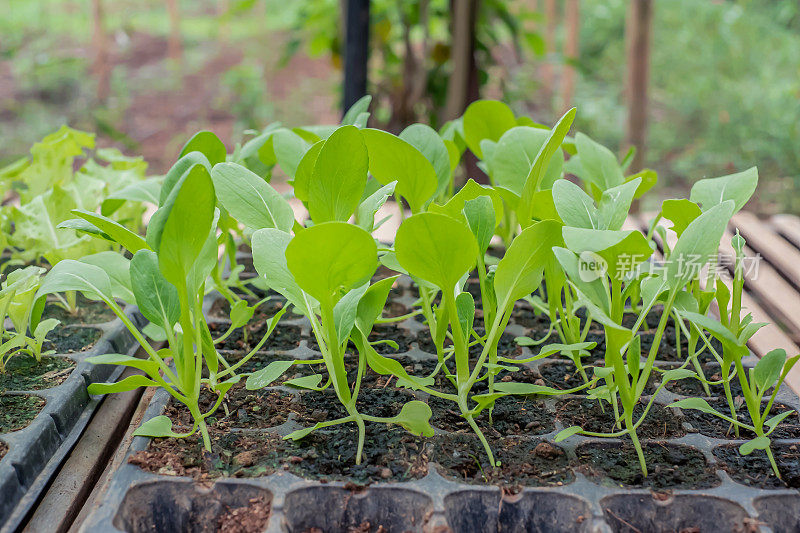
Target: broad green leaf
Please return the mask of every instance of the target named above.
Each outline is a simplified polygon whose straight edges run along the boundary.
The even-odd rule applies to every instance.
[[[160,438],[172,437],[179,438],[188,436],[188,434],[180,434],[172,431],[172,422],[166,415],[160,415],[150,419],[142,424],[138,429],[134,431],[133,435]]]
[[[452,175],[448,150],[439,134],[429,126],[422,124],[412,124],[405,129],[400,133],[399,137],[418,149],[431,163],[435,171],[437,179],[437,189],[435,194],[438,196],[446,190],[450,183]]]
[[[465,223],[443,214],[421,213],[408,218],[400,226],[395,237],[395,251],[397,259],[401,266],[412,275],[432,283],[443,290],[452,291],[456,284],[463,275],[471,270],[477,259],[478,249],[475,237]]]
[[[315,224],[331,221],[347,221],[359,205],[366,184],[369,161],[367,149],[360,130],[353,126],[341,126],[325,142],[317,157],[308,187],[308,207],[310,216]]]
[[[37,300],[49,294],[71,291],[79,291],[91,300],[109,300],[113,298],[110,280],[105,271],[97,266],[72,260],[64,260],[55,265],[44,278],[36,295]]]
[[[635,192],[634,196],[635,200],[640,198],[657,184],[658,179],[656,171],[649,169],[645,169],[635,174],[625,178],[626,182],[628,182],[641,177],[641,180]]]
[[[505,132],[517,125],[513,112],[505,103],[492,100],[480,100],[469,104],[463,116],[463,124],[464,138],[468,147],[478,158],[483,159],[484,155],[480,148],[480,141],[486,139],[497,142]]]
[[[114,298],[119,299],[132,304],[135,300],[130,273],[130,261],[121,254],[116,252],[106,251],[84,257],[79,261],[96,266],[104,270],[108,276],[111,286],[111,293]]]
[[[366,283],[349,291],[335,304],[333,311],[334,322],[336,330],[338,343],[341,345],[347,340],[355,324],[358,306],[361,299],[369,287],[369,283]]]
[[[699,328],[703,328],[722,341],[728,343],[732,346],[736,346],[739,344],[738,340],[730,331],[730,330],[717,320],[708,316],[697,313],[682,311],[679,315],[691,322]]]
[[[377,247],[370,234],[359,227],[342,222],[328,222],[315,225],[300,232],[288,244],[285,254],[288,268],[301,288],[320,302],[332,306],[339,291],[348,291],[352,288],[368,281],[377,268]]]
[[[235,163],[220,163],[213,167],[211,174],[218,201],[233,218],[252,229],[275,228],[289,232],[294,222],[294,215],[291,207],[285,198],[261,178],[244,167]]]
[[[309,186],[317,159],[325,141],[319,141],[314,144],[306,151],[298,165],[294,178],[293,185],[295,197],[305,203],[307,203],[309,198]]]
[[[403,405],[400,413],[394,417],[390,418],[387,422],[400,425],[412,434],[416,436],[421,436],[430,437],[434,435],[434,431],[429,422],[432,412],[427,403],[417,400],[412,400]]]
[[[244,326],[251,320],[255,310],[255,307],[249,306],[247,300],[238,300],[230,307],[230,318],[232,327],[236,328]]]
[[[788,410],[771,417],[764,422],[764,424],[768,429],[767,434],[771,434],[777,427],[779,423],[789,416],[797,412],[793,410]]]
[[[661,210],[663,217],[673,223],[671,229],[680,237],[691,222],[702,214],[700,207],[695,203],[689,200],[683,199],[668,199],[663,202]]]
[[[671,403],[670,407],[678,407],[682,409],[691,409],[714,415],[719,417],[723,417],[719,412],[709,405],[705,399],[699,398],[685,398]]]
[[[191,138],[185,145],[181,151],[179,158],[195,151],[202,153],[208,160],[211,166],[215,165],[226,160],[227,155],[227,151],[225,146],[219,138],[211,131],[200,131]]]
[[[765,436],[758,436],[753,439],[742,444],[739,448],[740,454],[744,456],[748,455],[757,449],[765,450],[769,448],[771,442],[769,438]]]
[[[359,301],[357,309],[356,320],[356,326],[365,336],[369,335],[376,320],[380,318],[387,299],[393,285],[400,275],[385,278],[374,283],[369,287]]]
[[[533,194],[531,217],[533,221],[550,220],[554,220],[563,223],[558,213],[554,202],[552,189],[542,189]]]
[[[389,133],[380,130],[367,128],[362,131],[369,155],[369,171],[376,180],[385,185],[397,180],[395,191],[407,201],[413,213],[418,213],[426,202],[436,193],[438,183],[435,169],[428,159],[416,148],[409,143]]]
[[[578,290],[582,294],[599,309],[610,310],[610,303],[608,293],[605,287],[605,279],[598,277],[584,279],[584,273],[581,268],[581,263],[577,255],[571,251],[561,247],[555,247],[553,251],[558,263]]]
[[[552,250],[560,241],[559,229],[561,225],[553,220],[547,220],[535,223],[522,231],[512,242],[505,254],[498,264],[494,278],[494,288],[499,306],[498,310],[504,309],[516,301],[529,295],[539,287],[542,278],[545,262],[552,256]]]
[[[552,197],[555,208],[565,225],[578,228],[595,229],[600,229],[599,216],[592,198],[588,195],[577,185],[566,179],[559,179],[552,185]]]
[[[282,128],[274,132],[272,139],[272,148],[274,152],[276,161],[287,176],[294,177],[300,162],[311,144],[305,140],[294,131]]]
[[[571,426],[564,429],[559,432],[554,438],[554,442],[560,442],[574,435],[581,433],[583,430],[580,426]]]
[[[356,221],[357,225],[366,231],[371,233],[375,228],[375,215],[380,208],[384,205],[386,201],[394,192],[396,186],[396,182],[392,182],[387,185],[381,187],[362,201],[359,205],[356,211]]]
[[[299,309],[306,313],[308,309],[303,297],[303,293],[288,268],[285,254],[286,249],[292,238],[289,234],[277,229],[268,228],[255,231],[251,238],[251,245],[253,253],[253,260],[256,271],[265,280],[268,287],[278,292]]]
[[[672,369],[665,371],[661,376],[661,380],[663,384],[670,381],[676,381],[693,377],[697,377],[697,375],[694,371],[687,369],[679,369]]]
[[[581,259],[585,261],[588,257],[601,263],[609,277],[613,279],[621,279],[649,257],[654,252],[644,235],[638,231],[593,230],[580,228],[564,227],[562,233],[566,247],[578,254]]]
[[[785,349],[776,349],[769,352],[762,357],[755,366],[753,373],[755,383],[760,391],[764,391],[771,386],[774,385],[781,375],[787,357]]]
[[[758,181],[758,172],[756,166],[745,171],[717,178],[700,179],[691,187],[690,200],[700,205],[703,211],[707,211],[711,208],[730,200],[734,202],[733,213],[739,212],[748,201],[756,189]]]
[[[627,218],[636,191],[641,183],[641,178],[636,179],[628,181],[621,185],[607,189],[603,192],[600,200],[598,204],[598,215],[599,229],[621,230]]]
[[[372,370],[381,375],[393,375],[398,378],[398,386],[403,386],[417,390],[421,388],[433,385],[435,379],[431,378],[419,378],[408,374],[401,363],[397,360],[380,355],[370,346],[366,346],[364,350],[367,358],[367,363]]]
[[[372,95],[365,95],[353,104],[347,111],[342,119],[341,125],[354,125],[359,115],[368,111],[370,105],[372,100]]]
[[[585,134],[578,132],[575,139],[581,171],[578,175],[583,181],[595,185],[601,192],[624,183],[625,179],[620,166],[615,155],[607,148],[594,141]]]
[[[284,385],[303,389],[312,390],[320,390],[319,385],[322,379],[322,375],[318,374],[312,374],[314,375],[304,376],[288,380],[284,382]]]
[[[519,126],[510,129],[504,133],[497,143],[490,165],[492,181],[495,185],[503,187],[513,192],[518,196],[522,194],[525,183],[538,153],[548,138],[549,130]],[[561,175],[564,159],[563,151],[557,150],[549,162],[541,182],[541,188],[548,189]]]
[[[90,223],[133,254],[142,249],[150,249],[144,238],[128,229],[119,223],[102,215],[92,212],[75,209],[72,213]]]
[[[107,217],[114,213],[127,202],[147,203],[158,206],[163,177],[152,177],[131,184],[109,194],[101,205],[101,214]]]
[[[246,378],[246,390],[257,390],[268,386],[286,372],[294,363],[294,361],[272,361],[265,367],[253,373]]]
[[[475,236],[480,254],[485,254],[491,242],[495,230],[496,224],[495,213],[491,199],[487,196],[479,196],[481,197],[466,201],[464,205],[463,212],[469,227]]]
[[[212,166],[206,157],[200,152],[195,151],[187,154],[179,158],[166,174],[163,180],[159,195],[159,205],[164,205],[171,194],[174,187],[189,170],[196,165],[202,166],[209,172],[211,172]]]
[[[208,172],[202,166],[195,166],[183,182],[177,186],[177,193],[165,220],[158,248],[159,267],[165,278],[177,287],[185,286],[187,276],[203,247],[212,228],[216,199],[213,183]]]
[[[158,383],[147,377],[142,375],[133,375],[113,383],[93,383],[88,386],[87,390],[90,395],[100,395],[112,393],[116,393],[134,390],[140,387],[158,386]]]
[[[667,280],[673,290],[677,290],[691,280],[698,276],[702,267],[708,263],[710,259],[717,256],[721,238],[733,213],[734,205],[732,201],[726,201],[708,209],[689,224],[678,240],[669,256],[669,260],[665,274]]]
[[[468,292],[460,292],[456,298],[456,310],[461,328],[466,340],[468,339],[473,327],[475,314],[475,303],[472,294]]]
[[[497,224],[502,222],[504,213],[503,198],[499,190],[492,187],[484,186],[477,183],[472,179],[468,179],[464,186],[443,206],[431,204],[428,209],[430,212],[446,214],[453,218],[461,218],[465,203],[470,200],[483,196],[488,196],[491,200]]]
[[[123,354],[109,353],[88,357],[87,361],[95,365],[106,364],[132,367],[143,371],[151,375],[158,372],[159,366],[157,362],[151,359],[144,359]]]
[[[561,145],[575,118],[576,108],[572,108],[564,114],[554,126],[535,158],[529,174],[526,179],[517,209],[518,219],[523,227],[527,227],[532,219],[533,207],[533,201],[536,192],[540,190],[548,167],[555,154],[561,150]]]
[[[137,306],[142,314],[151,322],[165,329],[171,329],[180,317],[180,307],[177,288],[165,279],[158,266],[158,257],[154,252],[147,250],[142,250],[136,253],[130,263],[130,275]]]

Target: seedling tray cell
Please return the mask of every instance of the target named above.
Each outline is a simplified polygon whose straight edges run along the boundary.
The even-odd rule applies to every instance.
[[[80,436],[102,398],[87,394],[87,385],[96,382],[116,380],[123,369],[107,365],[93,365],[86,360],[90,357],[107,353],[133,354],[138,346],[132,336],[120,321],[116,319],[105,323],[88,325],[102,331],[100,337],[88,350],[53,356],[69,358],[75,365],[68,377],[58,385],[40,390],[4,390],[5,395],[23,395],[41,398],[46,402],[42,409],[30,423],[22,429],[0,435],[0,440],[9,447],[0,463],[0,533],[13,532],[21,524],[60,465]],[[144,325],[144,320],[135,307],[126,308],[126,313],[136,325]]]

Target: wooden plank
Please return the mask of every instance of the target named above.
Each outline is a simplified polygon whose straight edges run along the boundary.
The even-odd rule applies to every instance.
[[[769,323],[753,335],[748,345],[755,355],[762,357],[771,350],[782,348],[791,356],[800,353],[800,349],[794,341],[775,324],[773,319],[755,300],[748,292],[744,291],[742,295],[742,306],[751,313],[755,322],[764,322]],[[796,394],[800,395],[800,368],[795,366],[784,381]],[[631,216],[638,221],[639,227],[646,231],[652,216],[645,216],[639,217]],[[668,244],[672,247],[676,241],[674,233],[668,232]],[[655,234],[656,241],[661,240]]]
[[[133,437],[133,432],[141,425],[146,411],[155,392],[156,388],[147,388],[141,396],[130,421],[126,424],[120,424],[125,433],[122,439],[112,451],[112,455],[100,467],[105,467],[75,519],[69,527],[68,533],[79,533],[84,522],[101,504],[109,483],[114,472],[122,465]],[[47,527],[44,531],[51,531]]]
[[[787,328],[793,341],[797,342],[800,338],[800,295],[794,287],[790,284],[769,264],[765,261],[759,261],[758,255],[747,245],[743,251],[745,257],[749,260],[759,262],[756,270],[749,276],[745,267],[745,286],[748,291],[753,294],[775,319]],[[732,269],[732,263],[735,252],[730,243],[733,235],[730,231],[725,231],[720,251],[730,259],[727,266]]]
[[[751,213],[741,211],[732,218],[732,227],[737,227],[751,247],[758,252],[792,283],[796,287],[800,288],[800,251],[771,230],[768,224],[760,220]]]
[[[130,391],[108,395],[87,427],[80,440],[72,451],[23,530],[24,533],[30,533],[42,531],[63,532],[67,531],[82,507],[125,432],[129,421],[142,395],[142,388]],[[129,368],[122,375],[120,379],[142,372]]]
[[[787,240],[793,245],[798,248],[800,248],[800,217],[792,215],[775,215],[770,220],[770,224],[783,238]]]

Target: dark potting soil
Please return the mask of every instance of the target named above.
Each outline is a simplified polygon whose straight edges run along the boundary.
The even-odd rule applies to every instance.
[[[678,395],[694,397],[708,397],[700,380],[695,378],[687,378],[681,380],[669,382],[665,388],[671,392]],[[703,373],[707,380],[714,381],[720,381],[722,377],[721,371],[719,365],[712,363],[702,364]],[[732,370],[733,376],[729,383],[731,393],[734,398],[743,395],[742,389],[734,370]],[[710,396],[714,397],[725,398],[724,386],[720,384],[718,385],[709,385]],[[694,370],[694,366],[688,366],[689,370]],[[768,389],[771,393],[772,388]]]
[[[570,389],[581,386],[585,383],[583,378],[575,365],[571,363],[554,362],[540,365],[537,369],[541,375],[545,385],[554,388],[562,390]],[[592,378],[593,368],[584,366],[584,370],[589,380]],[[578,394],[586,392],[584,391],[579,391]]]
[[[296,402],[293,394],[273,389],[265,389],[254,391],[247,391],[243,381],[231,387],[222,403],[213,414],[206,419],[207,424],[219,432],[233,428],[268,428],[278,426],[286,421],[290,412],[294,410]],[[168,405],[164,413],[177,425],[183,428],[191,428],[194,423],[188,409],[184,405],[172,400]],[[200,392],[200,407],[201,413],[206,414],[213,406],[217,399],[217,395],[206,388]]]
[[[204,449],[200,435],[194,435],[183,439],[167,438],[159,438],[153,439],[147,449],[134,453],[128,461],[146,471],[164,475],[187,476],[199,481],[215,479],[221,477],[234,477],[245,478],[269,475],[279,469],[281,464],[279,458],[285,443],[280,436],[273,434],[251,434],[211,431],[212,452],[208,452]]]
[[[542,332],[547,332],[550,326],[550,322],[549,317],[543,314],[536,313],[531,306],[518,304],[512,312],[510,321],[509,323],[514,324],[514,323],[529,329]]]
[[[716,416],[693,409],[682,409],[685,418],[697,432],[710,437],[725,439],[735,438],[735,433],[730,423]],[[800,438],[800,418],[796,411],[782,421],[769,437],[773,439],[795,439]],[[708,400],[709,405],[720,413],[730,416],[730,410],[727,402],[723,399]],[[747,424],[752,423],[745,404],[737,407],[737,420]],[[775,402],[771,408],[770,415],[772,416],[793,409],[785,405]],[[749,439],[756,437],[754,433],[740,427],[739,432],[740,438]]]
[[[81,352],[90,349],[102,335],[103,331],[99,328],[80,326],[69,326],[65,327],[58,327],[53,330],[47,335],[47,339],[43,344],[43,350],[47,351],[52,350],[61,354]]]
[[[737,482],[752,487],[767,489],[776,489],[789,488],[800,489],[800,450],[797,444],[773,444],[771,448],[782,479],[778,478],[774,473],[765,450],[756,450],[743,457],[738,450],[738,445],[725,445],[715,448],[713,452],[721,468],[733,479]]]
[[[267,501],[267,497],[261,496],[249,500],[248,505],[234,508],[229,508],[218,518],[217,525],[217,531],[225,533],[258,533],[264,530],[269,519],[271,508],[271,502]]]
[[[288,441],[283,459],[290,472],[305,478],[332,481],[350,481],[360,485],[380,481],[405,481],[422,478],[427,474],[430,450],[425,446],[427,439],[414,436],[400,427],[367,422],[364,448],[361,465],[355,465],[357,446],[357,429],[354,423],[343,424],[316,431],[297,442]]]
[[[518,437],[509,437],[489,442],[500,466],[493,468],[488,466],[483,446],[475,434],[449,434],[432,438],[432,459],[438,466],[438,471],[443,477],[470,484],[481,484],[502,485],[507,492],[516,493],[523,486],[559,486],[570,483],[575,479],[566,454],[561,448],[546,442]]]
[[[384,308],[382,313],[382,317],[387,318],[391,318],[403,316],[411,312],[411,311],[407,306],[400,302],[395,299],[390,298],[387,302]]]
[[[43,398],[30,395],[20,395],[0,394],[0,433],[8,433],[20,430],[26,427],[32,422],[45,406],[46,402]]]
[[[2,459],[8,451],[9,448],[8,445],[1,441],[0,442],[0,460],[2,460]]]
[[[587,431],[600,433],[604,432],[609,433],[615,431],[615,420],[612,406],[605,401],[602,406],[599,401],[586,399],[562,399],[556,403],[556,416],[567,427],[575,425],[580,426]],[[663,439],[680,437],[685,434],[680,419],[668,409],[658,404],[653,404],[643,422],[637,429],[637,434],[640,439]],[[635,406],[633,419],[635,423],[643,412],[645,407],[641,402]]]
[[[372,332],[367,339],[371,342],[382,340],[390,340],[396,342],[399,347],[396,349],[388,343],[383,342],[373,345],[373,348],[380,354],[386,355],[407,352],[410,347],[410,343],[413,338],[406,329],[400,327],[395,324],[378,324],[373,327]]]
[[[488,409],[484,409],[475,421],[485,434],[490,437],[498,437],[512,435],[540,435],[552,432],[555,428],[552,413],[548,412],[543,401],[539,399],[520,397],[502,397],[497,400],[491,414],[491,425],[489,421],[490,414]],[[471,433],[472,430],[467,422],[461,415],[455,402],[436,397],[429,397],[428,402],[433,412],[431,422],[433,426],[446,431]]]
[[[34,357],[24,355],[12,358],[8,363],[5,374],[0,374],[0,391],[15,390],[19,391],[28,390],[42,390],[56,386],[64,382],[69,376],[76,365],[75,361],[65,357],[44,356],[38,363]]]
[[[42,315],[42,319],[54,318],[59,320],[62,325],[81,324],[99,324],[108,322],[116,318],[116,314],[102,301],[94,301],[86,298],[81,294],[77,294],[77,309],[75,313],[71,313],[56,303],[49,303],[46,305]]]
[[[298,421],[301,425],[308,426],[327,420],[348,416],[332,388],[324,391],[302,392],[296,412]],[[391,417],[397,415],[401,410],[404,404],[416,398],[411,391],[391,388],[386,389],[366,388],[360,390],[356,404],[357,409],[362,414],[381,417]]]
[[[721,483],[712,466],[708,465],[702,453],[695,448],[664,443],[642,443],[648,473],[645,477],[641,469],[635,449],[632,444],[624,441],[620,443],[585,444],[578,447],[576,451],[577,460],[576,469],[594,481],[607,485],[610,479],[614,484],[632,487],[649,487],[653,489],[706,488],[713,487]]]
[[[226,350],[250,350],[258,344],[267,330],[266,323],[256,323],[252,322],[246,326],[248,335],[245,343],[243,327],[237,328],[223,341],[215,345],[217,349]],[[260,350],[267,351],[288,351],[300,346],[301,332],[300,326],[282,325],[274,329]],[[223,322],[209,324],[209,329],[213,338],[220,338],[228,329],[231,324]]]

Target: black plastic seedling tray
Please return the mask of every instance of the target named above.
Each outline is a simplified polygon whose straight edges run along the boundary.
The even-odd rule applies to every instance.
[[[81,435],[101,400],[99,396],[90,396],[87,392],[87,387],[90,383],[116,380],[123,369],[108,365],[94,365],[86,361],[88,357],[108,353],[133,354],[139,346],[120,320],[116,319],[105,323],[80,325],[101,330],[102,334],[90,349],[76,353],[60,354],[52,356],[69,358],[76,363],[68,377],[57,386],[40,390],[7,390],[5,394],[33,396],[43,399],[47,402],[32,422],[24,428],[10,433],[0,434],[0,440],[9,447],[0,464],[0,533],[16,531],[34,506],[48,483]],[[145,321],[134,306],[129,306],[125,312],[136,325],[143,325]]]
[[[577,456],[623,449],[625,441],[575,436],[555,445],[552,438],[565,426],[558,411],[564,403],[582,396],[543,399],[539,405],[554,422],[544,433],[526,432],[498,441],[529,449],[543,442],[560,449],[571,465],[565,479],[543,486],[499,487],[453,478],[435,459],[427,463],[427,470],[420,478],[402,482],[375,480],[366,485],[349,482],[344,475],[323,482],[295,475],[289,462],[260,477],[203,479],[149,472],[126,461],[114,475],[101,506],[85,522],[83,532],[218,531],[222,515],[237,517],[236,511],[258,503],[270,510],[263,532],[350,531],[489,532],[493,531],[604,532],[742,531],[785,532],[800,530],[800,492],[787,488],[763,489],[737,482],[725,471],[713,452],[723,445],[736,445],[745,441],[704,435],[690,424],[695,419],[675,409],[678,436],[642,440],[643,444],[659,450],[677,450],[673,464],[677,470],[686,457],[699,456],[704,465],[704,476],[696,486],[631,486],[578,466]],[[312,357],[317,353],[309,349],[308,328],[304,318],[286,314],[289,319],[280,327],[299,326],[304,342],[287,352],[272,353],[275,358]],[[233,428],[224,430],[230,435],[263,436],[284,435],[300,426],[292,413],[284,423],[267,429]],[[146,419],[163,413],[169,402],[168,394],[158,391],[147,410]],[[419,350],[419,343],[411,343],[404,360],[425,361],[435,357]],[[151,447],[150,439],[135,437],[128,451],[128,458]],[[800,406],[797,397],[785,386],[776,401],[796,409]],[[409,305],[415,300],[408,287],[391,297],[393,305]],[[655,402],[662,407],[680,396],[662,389]],[[418,321],[411,319],[399,324],[401,329],[413,334],[423,329]],[[534,373],[565,360],[544,360],[527,365]],[[508,327],[512,336],[528,333],[521,318]],[[436,450],[439,458],[452,459],[461,452],[457,448]],[[774,439],[774,446],[800,446],[800,439]],[[306,395],[279,385],[272,389],[301,398]],[[448,428],[435,425],[439,434],[448,435]],[[793,475],[800,475],[800,467],[795,460]],[[206,305],[207,312],[214,307],[213,297]],[[505,452],[496,444],[501,461]],[[651,480],[659,479],[657,472],[651,472]]]

